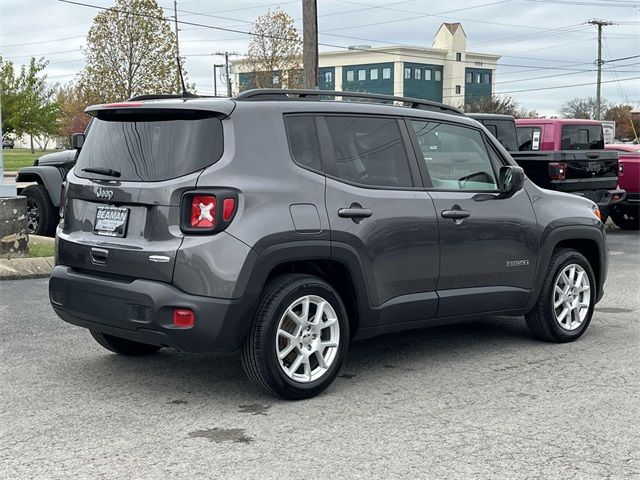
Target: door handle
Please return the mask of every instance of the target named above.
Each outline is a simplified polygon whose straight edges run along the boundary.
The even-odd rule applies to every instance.
[[[342,218],[353,218],[357,219],[366,218],[372,216],[372,209],[356,208],[342,208],[338,210],[338,216]]]
[[[441,213],[442,218],[457,220],[461,220],[469,217],[472,214],[468,211],[462,210],[459,205],[454,205],[451,209],[447,210],[443,210]]]
[[[97,248],[91,248],[91,260],[93,264],[100,265],[107,265],[109,251],[105,249]]]

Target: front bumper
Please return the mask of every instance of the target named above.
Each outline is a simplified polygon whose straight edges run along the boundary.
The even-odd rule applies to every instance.
[[[57,265],[53,270],[49,284],[50,303],[60,318],[69,323],[107,334],[147,344],[173,347],[182,351],[195,352],[229,352],[239,348],[248,330],[252,313],[247,302],[190,295],[168,284],[155,281],[98,276],[78,271],[66,266]],[[176,307],[190,309],[195,313],[195,326],[188,328],[178,328],[173,325],[173,311]]]

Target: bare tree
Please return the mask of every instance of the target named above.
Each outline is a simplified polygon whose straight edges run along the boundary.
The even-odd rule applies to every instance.
[[[565,118],[590,119],[596,119],[597,102],[594,97],[588,97],[586,98],[576,98],[565,103],[559,111],[560,115]],[[600,111],[603,113],[610,108],[607,100],[601,99]]]
[[[262,88],[280,87],[284,84],[289,88],[302,87],[302,41],[294,25],[293,19],[284,11],[277,9],[273,11],[269,10],[263,15],[257,18],[251,30],[254,35],[249,44],[247,58],[244,64],[251,73],[253,87]]]
[[[538,118],[538,113],[534,110],[528,110],[520,105],[510,96],[503,97],[493,96],[488,96],[482,97],[468,104],[464,108],[465,112],[472,113],[487,113],[511,115],[517,118]]]

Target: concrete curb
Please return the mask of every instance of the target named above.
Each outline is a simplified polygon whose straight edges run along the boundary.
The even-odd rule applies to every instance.
[[[54,266],[54,257],[32,257],[26,258],[0,259],[0,280],[12,280],[23,279],[44,278],[49,276]]]

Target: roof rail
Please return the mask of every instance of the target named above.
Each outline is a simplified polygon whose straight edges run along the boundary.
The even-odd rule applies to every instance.
[[[177,94],[146,94],[134,96],[125,101],[142,101],[146,100],[169,99],[181,99],[196,98],[200,98],[201,96],[187,92],[187,95]]]
[[[433,101],[414,98],[388,95],[357,92],[302,89],[255,89],[245,91],[232,98],[241,101],[258,101],[303,100],[320,101],[322,97],[339,97],[356,98],[370,100],[376,100],[386,102],[400,102],[411,108],[435,111],[452,114],[461,115],[465,115],[462,111],[454,107]]]

